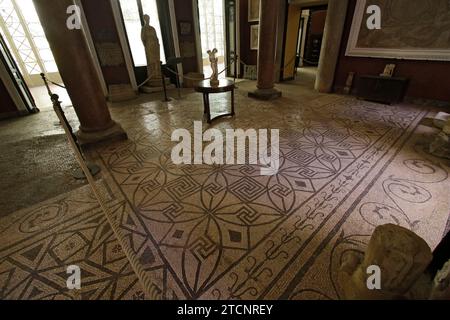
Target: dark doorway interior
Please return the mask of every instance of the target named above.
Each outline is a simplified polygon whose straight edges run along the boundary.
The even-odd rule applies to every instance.
[[[306,25],[306,35],[305,39],[304,52],[300,52],[300,56],[304,57],[303,65],[308,66],[318,66],[319,62],[322,44],[324,30],[327,13],[327,7],[312,7],[314,8],[304,9],[305,10],[309,10],[309,17],[308,21]]]

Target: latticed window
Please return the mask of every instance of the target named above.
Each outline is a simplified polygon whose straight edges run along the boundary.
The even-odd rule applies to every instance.
[[[203,56],[204,60],[208,58],[206,51],[215,48],[218,50],[218,56],[225,56],[224,21],[224,11],[223,0],[198,0],[199,11],[200,15],[200,21],[201,37]]]
[[[15,58],[26,80],[30,86],[41,85],[39,74],[43,72],[51,76],[58,72],[56,64],[38,17],[32,0],[0,0],[0,30],[7,43],[9,49]]]

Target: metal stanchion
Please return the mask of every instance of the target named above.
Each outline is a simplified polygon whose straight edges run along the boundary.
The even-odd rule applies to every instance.
[[[59,99],[59,95],[53,94],[49,86],[48,81],[45,74],[41,73],[41,77],[43,80],[49,95],[53,104],[54,109],[57,115],[61,125],[63,126],[67,134],[69,134],[73,141],[75,146],[82,158],[84,162],[86,162],[80,146],[77,141],[77,138],[73,131],[73,129],[68,121],[62,108]],[[88,167],[91,174],[95,176],[102,171],[100,167],[96,165],[91,163],[87,163],[87,167]],[[85,180],[86,176],[82,169],[78,169],[73,173],[73,177],[78,180]]]
[[[72,129],[68,123],[60,104],[58,95],[52,94],[52,99],[54,110],[57,115],[66,134],[70,145],[75,153],[77,161],[89,184],[96,199],[99,204],[101,209],[105,215],[117,240],[121,246],[133,270],[141,283],[146,294],[151,300],[161,300],[161,295],[159,289],[146,274],[138,261],[136,256],[124,240],[126,238],[117,222],[114,218],[114,215],[111,211],[104,197],[97,187],[91,169],[85,162],[83,155],[80,150],[77,142],[73,134]]]
[[[239,88],[236,86],[236,82],[238,69],[238,58],[239,56],[234,52],[233,51],[234,67],[234,73],[233,78],[236,90],[237,89]]]
[[[163,64],[164,63],[160,62],[161,68],[161,74],[162,82],[164,93],[164,98],[163,102],[169,102],[172,100],[168,98],[167,92],[167,88],[165,78],[165,76],[163,72]]]
[[[177,69],[178,65],[182,63],[183,62],[183,58],[179,57],[170,57],[172,58],[168,58],[167,61],[166,65],[168,66],[167,69],[167,70],[171,71],[171,68],[174,68],[172,73],[174,73],[176,77],[176,83],[178,94],[178,99],[181,99],[181,87],[180,74],[179,74]]]

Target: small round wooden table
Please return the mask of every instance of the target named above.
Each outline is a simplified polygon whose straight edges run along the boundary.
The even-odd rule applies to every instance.
[[[203,94],[204,108],[204,112],[207,116],[207,122],[209,123],[220,118],[227,117],[233,117],[235,114],[235,103],[234,94],[235,86],[234,82],[226,79],[221,79],[218,85],[212,87],[209,80],[204,80],[200,82],[195,89],[198,92]],[[223,114],[213,118],[211,118],[211,111],[210,107],[209,94],[226,93],[227,92],[231,92],[231,113]]]

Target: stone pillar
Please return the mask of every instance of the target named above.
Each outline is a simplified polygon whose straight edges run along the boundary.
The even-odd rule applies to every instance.
[[[285,32],[285,25],[288,19],[287,14],[288,1],[280,1],[279,8],[277,27],[277,39],[283,39]],[[283,41],[277,41],[276,49],[275,70],[275,81],[277,84],[281,80],[284,67],[283,65],[284,43]]]
[[[100,81],[96,73],[94,65],[83,31],[75,29],[70,31],[67,26],[67,20],[70,16],[66,13],[69,6],[75,4],[70,0],[33,0],[35,6],[58,67],[60,73],[72,102],[80,123],[80,127],[77,133],[80,144],[85,145],[118,138],[126,138],[126,134],[120,126],[112,120],[108,108],[102,89]]]
[[[275,81],[275,70],[277,31],[278,9],[279,11],[280,5],[279,0],[261,0],[260,32],[259,39],[258,64],[258,77],[257,90],[249,93],[249,97],[265,100],[275,99],[281,97],[281,92],[275,89],[274,85]]]
[[[329,0],[323,40],[317,76],[315,85],[315,89],[323,93],[328,93],[332,92],[336,68],[339,57],[342,39],[348,7],[348,0]]]

